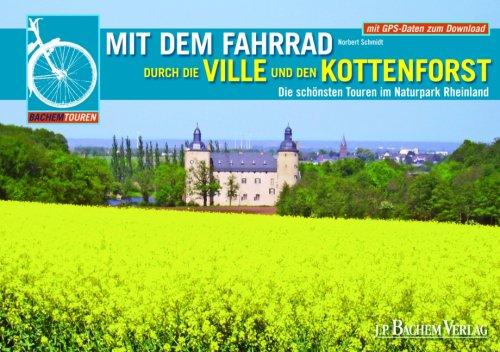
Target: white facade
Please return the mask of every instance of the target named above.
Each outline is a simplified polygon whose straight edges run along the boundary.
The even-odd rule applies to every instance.
[[[231,204],[236,206],[240,205],[249,206],[272,206],[276,203],[278,195],[278,172],[214,172],[214,176],[219,180],[221,187],[218,193],[214,198],[214,205],[229,205],[230,203],[227,195],[228,189],[228,180],[230,175],[234,175],[237,183],[239,187],[238,192],[238,196],[231,200]]]

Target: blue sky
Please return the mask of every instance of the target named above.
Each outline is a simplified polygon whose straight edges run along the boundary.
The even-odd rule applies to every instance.
[[[499,136],[500,126],[500,101],[419,101],[415,102],[351,101],[168,101],[101,101],[102,122],[97,125],[56,125],[44,126],[73,138],[108,138],[112,135],[134,135],[139,133],[148,138],[188,138],[197,121],[205,134],[212,138],[239,139],[243,135],[253,139],[278,139],[288,121],[293,128],[298,140],[337,140],[344,133],[352,140],[460,141],[466,138],[487,141]],[[100,14],[101,27],[196,28],[255,27],[310,28],[318,27],[341,28],[359,28],[363,21],[475,21],[488,22],[495,28],[500,28],[500,4],[499,0],[409,1],[392,0],[388,1],[268,1],[256,0],[243,2],[229,1],[133,1],[60,0],[56,1],[22,0],[3,0],[0,4],[0,28],[24,28],[25,16],[30,13],[68,14]],[[26,106],[24,101],[0,101],[0,123],[26,124]]]

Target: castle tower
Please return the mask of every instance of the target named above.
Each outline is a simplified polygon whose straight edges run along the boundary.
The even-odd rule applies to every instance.
[[[344,135],[343,135],[340,146],[339,154],[339,158],[346,158],[348,154],[347,147],[347,145],[346,140]]]
[[[288,126],[285,130],[284,139],[281,143],[278,151],[277,166],[278,191],[280,193],[285,183],[290,186],[296,185],[300,177],[299,168],[299,152],[296,144],[292,138],[292,129]]]
[[[185,158],[184,165],[186,173],[186,194],[185,199],[186,203],[192,202],[203,206],[203,199],[201,199],[196,195],[191,194],[192,184],[193,184],[192,179],[193,170],[197,168],[200,162],[205,162],[206,166],[209,167],[211,162],[210,151],[208,151],[204,143],[201,138],[201,132],[197,125],[193,133],[193,140],[186,149],[185,154]]]

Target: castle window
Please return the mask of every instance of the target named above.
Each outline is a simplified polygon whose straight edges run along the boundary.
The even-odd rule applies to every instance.
[[[246,200],[247,198],[247,194],[243,194],[241,198],[241,200]]]
[[[247,182],[246,178],[242,178],[241,182],[242,184],[246,184]]]
[[[255,178],[254,182],[256,183],[254,184],[260,184],[261,183],[261,179],[259,178]]]
[[[271,186],[275,185],[274,184],[274,178],[271,178],[270,183]]]
[[[295,180],[299,179],[298,178],[298,176],[296,175],[294,175]]]
[[[275,189],[274,188],[270,188],[269,190],[269,194],[272,195],[276,194],[275,193]]]
[[[256,194],[254,197],[254,201],[259,201],[260,199],[260,194]]]
[[[241,164],[242,165],[244,165],[244,161],[242,159]]]

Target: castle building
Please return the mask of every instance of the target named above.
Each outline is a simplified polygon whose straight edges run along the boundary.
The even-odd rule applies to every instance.
[[[223,205],[233,205],[270,206],[275,205],[282,189],[285,184],[292,186],[297,183],[300,177],[299,168],[299,153],[296,142],[292,140],[292,129],[288,126],[285,130],[284,139],[281,143],[277,154],[262,152],[226,151],[217,152],[209,150],[202,140],[200,128],[196,127],[193,134],[193,139],[185,152],[186,188],[186,194],[185,199],[186,203],[204,204],[204,199],[195,188],[197,184],[196,174],[199,179],[200,168],[209,169],[213,178],[218,180],[221,187],[213,196],[212,201],[208,200],[206,204]],[[228,196],[229,182],[231,175],[238,186],[237,195],[230,200]]]

